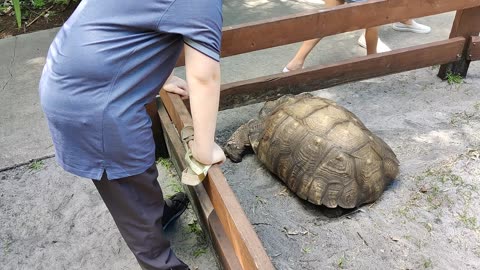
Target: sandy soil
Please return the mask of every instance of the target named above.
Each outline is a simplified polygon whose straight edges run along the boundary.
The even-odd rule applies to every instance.
[[[53,158],[0,173],[0,219],[1,223],[0,236],[0,269],[83,269],[140,270],[133,255],[125,244],[108,211],[91,181],[70,175],[57,166]],[[175,253],[193,269],[217,269],[215,256],[198,223],[192,210],[188,209],[167,231]],[[182,189],[169,162],[160,162],[158,166],[160,175],[159,179],[166,197]]]
[[[478,179],[480,175],[480,95],[478,91],[480,83],[480,66],[473,64],[470,71],[471,76],[460,84],[450,85],[435,78],[437,68],[428,68],[340,86],[314,93],[320,96],[333,99],[354,113],[375,133],[384,139],[396,153],[401,163],[401,172],[397,179],[377,202],[362,207],[346,215],[335,217],[335,211],[329,211],[301,200],[285,189],[284,185],[266,170],[253,155],[246,157],[242,163],[236,164],[228,162],[224,165],[225,174],[261,239],[269,255],[278,269],[480,269],[480,204]],[[261,106],[255,105],[228,111],[221,115],[219,139],[223,141],[242,123],[255,115]]]
[[[480,65],[473,63],[468,78],[461,84],[450,85],[434,77],[437,69],[429,68],[348,84],[314,93],[336,101],[356,114],[375,133],[384,139],[396,153],[401,163],[400,175],[379,200],[340,217],[331,217],[336,214],[298,199],[292,194],[251,155],[238,164],[228,162],[222,166],[226,176],[275,265],[279,269],[480,269],[479,185],[477,180],[480,174],[480,92]],[[62,171],[51,158],[39,163],[33,163],[0,173],[0,218],[2,225],[0,232],[0,264],[3,269],[138,269],[134,258],[122,240],[106,208],[90,182],[70,175]],[[169,232],[176,253],[195,269],[216,269],[214,254],[202,235],[190,210]],[[258,104],[222,112],[219,118],[219,140],[224,141],[240,124],[256,115],[262,104]],[[160,179],[167,195],[180,188],[168,162],[159,162]]]

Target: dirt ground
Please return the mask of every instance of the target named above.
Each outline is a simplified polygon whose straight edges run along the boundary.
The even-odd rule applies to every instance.
[[[469,77],[460,84],[451,85],[436,78],[437,66],[335,87],[313,93],[336,101],[354,113],[375,133],[386,141],[396,153],[401,163],[400,175],[377,202],[360,208],[340,217],[335,217],[336,213],[298,199],[292,194],[251,155],[238,164],[226,162],[222,169],[277,269],[480,269],[479,179],[480,169],[480,65],[472,63]],[[88,180],[80,179],[64,172],[50,158],[43,161],[0,172],[0,218],[2,225],[0,232],[0,263],[2,269],[139,269],[132,255],[124,243],[94,187]],[[191,209],[168,232],[176,253],[195,269],[217,269],[214,254],[202,234]],[[221,112],[219,116],[218,139],[223,142],[240,124],[256,115],[262,104],[249,106]],[[166,196],[180,189],[168,162],[162,160],[158,166]]]
[[[22,27],[18,28],[14,13],[10,10],[7,15],[0,12],[0,39],[8,37],[37,31],[62,26],[64,22],[68,19],[78,5],[80,1],[71,1],[66,5],[54,5],[38,9],[25,10],[24,13],[29,14],[22,20]]]
[[[37,269],[83,269],[141,270],[133,255],[125,244],[108,211],[91,181],[77,177],[62,171],[53,158],[40,161],[0,173],[0,219],[1,223],[0,236],[0,269],[11,270],[22,269],[26,270]],[[190,266],[192,270],[217,269],[215,255],[199,225],[191,207],[180,218],[167,229],[166,233],[172,244],[175,253]],[[182,190],[171,164],[164,160],[158,163],[159,179],[166,197]]]
[[[343,216],[335,217],[336,213],[300,200],[262,166],[253,155],[246,157],[239,165],[228,162],[224,165],[224,172],[277,269],[480,269],[480,200],[479,196],[480,156],[480,65],[476,63],[471,65],[470,76],[460,84],[451,85],[436,78],[437,66],[335,87],[314,94],[334,100],[354,113],[376,134],[385,140],[392,148],[401,162],[400,175],[377,202],[363,206]],[[240,124],[254,116],[261,106],[255,105],[228,111],[221,115],[219,140],[224,141]]]

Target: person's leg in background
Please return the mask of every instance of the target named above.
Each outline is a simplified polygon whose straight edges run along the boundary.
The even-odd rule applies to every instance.
[[[129,247],[134,254],[142,269],[155,270],[173,269],[174,270],[184,270],[189,269],[188,266],[178,259],[170,247],[170,243],[166,238],[162,227],[169,224],[174,215],[176,217],[186,209],[187,197],[179,198],[172,206],[172,201],[167,202],[171,207],[165,206],[165,202],[162,191],[157,180],[158,172],[155,163],[143,173],[125,178],[112,180],[108,180],[105,174],[100,181],[92,180],[95,185],[112,216],[121,234]]]
[[[366,43],[367,55],[373,54],[377,53],[378,35],[378,27],[374,27],[370,28],[367,28],[365,31],[365,39]]]
[[[291,59],[289,63],[284,67],[283,72],[287,72],[303,68],[304,63],[308,55],[321,39],[319,38],[315,39],[304,41],[299,49],[293,59]],[[345,2],[342,0],[325,0],[325,6],[327,7],[331,7],[343,4]]]

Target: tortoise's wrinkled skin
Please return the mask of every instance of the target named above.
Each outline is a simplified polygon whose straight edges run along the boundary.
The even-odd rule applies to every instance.
[[[338,206],[345,208],[354,208],[362,204],[372,202],[379,198],[388,184],[398,175],[399,163],[391,148],[381,139],[368,130],[360,120],[351,112],[329,100],[307,94],[302,94],[296,96],[288,95],[274,101],[267,102],[259,114],[259,119],[251,120],[236,131],[227,142],[224,148],[226,154],[233,162],[239,162],[247,149],[252,148],[261,162],[273,173],[279,177],[291,190],[301,198],[314,204],[334,208]]]

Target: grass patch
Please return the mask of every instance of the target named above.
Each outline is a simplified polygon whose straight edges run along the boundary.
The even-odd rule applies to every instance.
[[[469,216],[467,212],[465,210],[463,213],[458,215],[458,219],[466,228],[477,231],[479,228],[477,217],[473,216]]]
[[[307,247],[303,247],[305,248],[302,248],[302,252],[306,254],[312,253],[311,252],[311,248]]]
[[[347,261],[345,257],[345,255],[341,256],[343,257],[340,257],[337,263],[338,268],[343,269],[345,269]]]
[[[32,162],[29,164],[29,169],[33,171],[37,171],[42,169],[44,166],[44,162],[41,160],[37,160]]]
[[[425,269],[432,268],[433,264],[431,259],[429,258],[427,259],[425,259],[423,263],[423,268]]]
[[[443,167],[438,169],[429,169],[416,178],[417,184],[419,186],[426,185],[430,186],[426,193],[424,194],[430,209],[436,209],[442,206],[452,206],[455,200],[454,200],[448,196],[447,191],[454,189],[456,194],[460,195],[466,204],[471,200],[472,192],[477,192],[479,188],[465,182],[465,180],[460,176],[453,173],[451,167]]]
[[[193,251],[193,256],[196,258],[200,257],[202,255],[207,253],[207,249],[205,248],[197,248],[197,249]]]
[[[11,251],[10,247],[12,243],[12,241],[8,240],[7,239],[4,243],[3,247],[3,251],[4,255],[8,255]]]
[[[412,213],[411,214],[411,209],[414,208],[418,208],[419,206],[419,204],[418,203],[422,195],[416,192],[411,195],[409,200],[399,209],[398,210],[398,214],[409,220],[414,221],[416,220],[416,215]]]
[[[183,188],[181,183],[178,180],[174,179],[169,179],[167,183],[167,187],[173,192],[176,193],[183,192]]]
[[[448,83],[448,84],[452,85],[453,84],[459,84],[463,83],[463,77],[461,75],[453,73],[450,71],[448,71],[446,75],[446,79]]]
[[[197,235],[198,236],[203,236],[203,232],[197,220],[196,219],[189,223],[188,226],[188,231]]]
[[[440,219],[446,214],[454,217],[458,225],[476,232],[480,232],[480,221],[476,214],[470,210],[476,207],[474,203],[479,194],[479,188],[477,184],[470,182],[469,178],[463,178],[461,174],[457,174],[454,168],[459,161],[463,162],[465,157],[470,158],[471,155],[476,156],[476,152],[471,150],[466,154],[462,154],[457,158],[436,168],[432,168],[425,171],[414,178],[418,192],[414,194],[419,194],[420,198],[415,201],[416,196],[412,194],[412,199],[408,200],[398,212],[407,219],[409,219],[415,216],[410,209],[410,205],[416,202],[422,211],[428,211]],[[423,224],[427,232],[432,232],[434,228],[432,224],[427,221]]]
[[[172,168],[173,164],[170,159],[166,158],[159,158],[156,162],[156,164],[159,164],[166,169],[169,170]]]
[[[478,193],[479,187],[468,182],[459,175],[454,172],[452,166],[456,163],[452,161],[437,168],[431,168],[426,170],[413,178],[416,187],[412,192],[409,199],[396,209],[397,215],[404,218],[403,223],[416,221],[418,211],[429,211],[440,219],[448,211],[455,216],[458,217],[458,221],[462,223],[467,228],[475,230],[480,230],[480,225],[478,219],[472,215],[470,211],[466,211],[472,206],[473,200]],[[427,232],[432,232],[434,228],[431,222],[422,222]]]
[[[182,185],[180,181],[177,179],[175,170],[174,169],[172,161],[168,158],[159,158],[156,162],[157,165],[159,165],[165,169],[168,174],[169,177],[167,178],[166,185],[171,192],[173,192],[173,194],[167,194],[166,197],[168,198],[172,196],[176,193],[183,192],[184,190]]]

